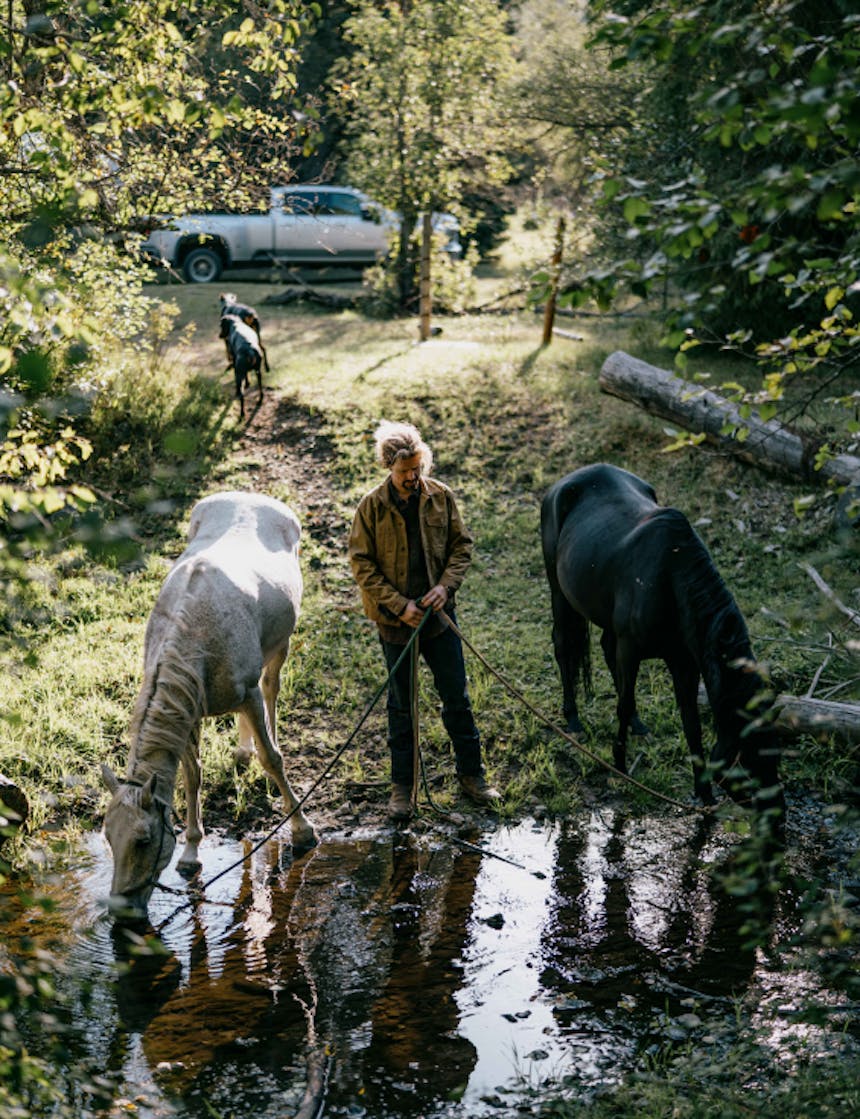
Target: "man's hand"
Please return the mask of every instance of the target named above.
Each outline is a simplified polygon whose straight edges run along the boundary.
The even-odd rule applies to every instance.
[[[424,616],[425,611],[418,606],[415,601],[410,600],[400,616],[400,620],[413,628],[417,628]]]
[[[441,585],[436,585],[424,595],[420,601],[420,605],[425,608],[430,607],[435,612],[442,610],[447,603],[448,599],[448,593],[447,588]]]

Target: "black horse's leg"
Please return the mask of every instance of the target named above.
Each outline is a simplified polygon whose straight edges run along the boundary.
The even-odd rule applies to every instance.
[[[635,688],[640,662],[639,654],[624,641],[620,639],[615,643],[614,654],[615,672],[614,676],[617,692],[618,733],[614,748],[613,759],[615,768],[626,774],[626,750],[627,736],[635,714]]]
[[[585,618],[569,604],[558,586],[551,586],[551,599],[553,622],[552,634],[555,657],[560,671],[563,691],[563,711],[568,731],[575,733],[582,732],[584,728],[579,718],[576,700],[577,681],[581,678],[587,680],[589,668],[589,639],[588,624]]]
[[[621,694],[616,672],[616,642],[614,633],[609,630],[603,630],[601,637],[601,645],[606,663],[616,688],[616,693]],[[650,733],[648,726],[641,720],[636,709],[634,696],[633,712],[630,721],[630,730],[633,735],[642,736]]]
[[[699,679],[699,670],[690,657],[667,663],[672,677],[676,701],[680,712],[683,730],[690,754],[692,763],[695,795],[705,804],[713,804],[713,796],[710,782],[705,775],[705,764],[702,746],[702,730],[697,698]]]

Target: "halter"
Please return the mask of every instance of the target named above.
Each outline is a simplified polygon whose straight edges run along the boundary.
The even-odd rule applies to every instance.
[[[170,827],[167,817],[167,812],[175,816],[172,805],[162,798],[153,793],[153,799],[161,809],[159,816],[161,823],[158,846],[152,870],[142,884],[127,892],[137,892],[151,885],[155,887],[157,883],[158,866],[166,835]],[[134,779],[127,778],[122,780],[119,784],[143,789],[144,783]]]

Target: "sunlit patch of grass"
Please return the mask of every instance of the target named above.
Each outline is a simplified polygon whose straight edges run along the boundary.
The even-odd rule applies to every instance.
[[[475,539],[474,563],[458,599],[458,619],[465,635],[550,720],[561,720],[561,688],[552,650],[550,607],[539,537],[540,500],[552,482],[589,461],[614,461],[651,481],[661,501],[684,510],[698,529],[748,620],[755,650],[772,661],[781,688],[802,695],[820,664],[830,655],[822,686],[847,685],[840,697],[857,695],[856,667],[827,650],[835,621],[796,566],[800,557],[816,563],[839,590],[854,570],[837,556],[823,520],[794,518],[792,499],[803,490],[704,449],[666,455],[664,423],[598,390],[598,375],[605,356],[619,347],[666,368],[672,363],[653,324],[643,318],[559,318],[583,337],[540,348],[541,317],[533,311],[435,318],[443,333],[419,345],[415,320],[368,321],[358,313],[263,304],[276,285],[246,279],[222,284],[258,308],[273,370],[265,382],[304,415],[318,445],[306,462],[307,482],[323,488],[331,529],[316,535],[307,524],[303,541],[304,605],[283,677],[278,724],[292,779],[310,780],[345,740],[385,676],[375,628],[363,617],[346,556],[346,535],[356,501],[381,478],[372,453],[372,432],[380,417],[415,421],[435,449],[435,475],[453,487]],[[264,449],[238,450],[239,423],[218,332],[218,290],[202,284],[151,288],[180,306],[178,325],[197,324],[189,349],[166,347],[157,374],[171,383],[135,389],[145,419],[163,388],[173,407],[171,425],[196,432],[191,459],[165,459],[163,444],[145,434],[125,442],[112,481],[141,515],[139,532],[150,561],[134,572],[98,566],[75,551],[42,563],[44,577],[31,581],[26,638],[40,662],[9,674],[0,770],[23,781],[35,804],[37,823],[52,811],[42,794],[73,804],[67,774],[98,790],[98,762],[124,768],[127,724],[140,680],[144,626],[164,574],[183,546],[188,512],[198,496],[217,488],[244,487],[262,465]],[[538,801],[560,812],[577,800],[581,780],[606,783],[604,772],[529,712],[467,651],[472,697],[491,775],[505,789],[509,811]],[[686,799],[693,789],[690,766],[668,675],[659,666],[645,665],[640,678],[639,704],[652,736],[630,740],[629,761],[642,751],[637,775],[668,795]],[[229,798],[239,814],[258,799],[257,778],[232,772],[233,728],[213,724],[204,730],[205,799]],[[331,780],[385,782],[388,767],[383,699]],[[595,695],[581,706],[589,749],[609,761],[615,732],[615,695],[594,636]],[[478,285],[495,291],[534,264],[550,244],[549,227],[534,229],[483,267]],[[849,774],[844,751],[807,743],[785,762],[811,780],[827,753],[826,779],[835,793]],[[425,688],[428,759],[449,780],[453,767],[431,688]],[[303,510],[302,479],[274,482],[270,492]],[[166,494],[171,501],[154,511],[151,501]],[[645,794],[623,791],[635,802]]]

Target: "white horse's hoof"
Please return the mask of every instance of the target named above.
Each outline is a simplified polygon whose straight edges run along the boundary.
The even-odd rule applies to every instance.
[[[294,851],[307,851],[316,846],[318,842],[312,827],[308,825],[308,827],[293,831],[292,836],[292,846]]]
[[[180,860],[177,864],[177,871],[183,878],[190,879],[198,875],[202,869],[202,863],[196,859],[194,860]]]

